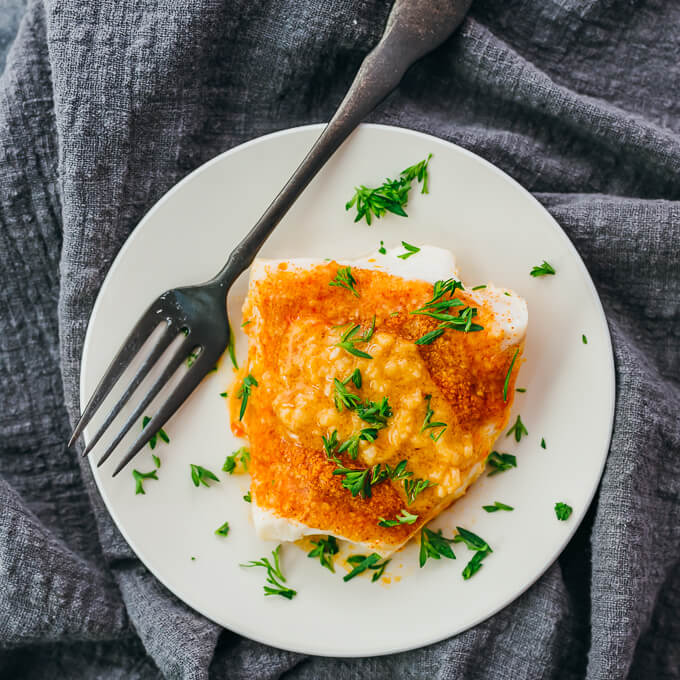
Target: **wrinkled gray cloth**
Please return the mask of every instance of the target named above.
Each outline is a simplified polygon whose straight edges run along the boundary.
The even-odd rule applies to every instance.
[[[532,588],[497,615],[461,635],[422,650],[375,659],[308,658],[241,639],[188,609],[146,572],[112,524],[94,488],[88,468],[64,445],[77,414],[79,361],[89,314],[107,269],[142,215],[178,180],[218,152],[272,130],[329,119],[363,57],[382,32],[390,0],[150,0],[30,0],[0,81],[0,386],[0,678],[469,678],[680,679],[680,31],[680,5],[674,0],[477,0],[460,32],[409,72],[398,90],[373,116],[373,120],[422,130],[462,145],[495,163],[538,196],[573,240],[592,274],[608,316],[616,354],[617,406],[612,445],[599,492],[581,528],[560,558]]]

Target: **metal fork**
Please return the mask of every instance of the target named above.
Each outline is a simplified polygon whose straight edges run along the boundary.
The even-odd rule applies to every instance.
[[[214,366],[229,344],[230,330],[225,297],[239,275],[247,269],[270,234],[302,192],[341,144],[366,116],[397,86],[405,72],[413,63],[445,41],[463,20],[472,0],[396,0],[390,13],[382,39],[363,61],[349,90],[331,120],[298,168],[259,220],[231,254],[222,270],[212,279],[201,285],[173,289],[165,292],[153,302],[132,330],[103,376],[77,424],[69,443],[71,447],[141,348],[159,326],[163,327],[134,377],[97,432],[92,436],[83,453],[89,453],[163,354],[174,341],[176,345],[161,373],[100,458],[98,466],[105,462],[126,434],[191,353],[199,350],[198,356],[131,446],[113,472],[115,477],[165,424]]]

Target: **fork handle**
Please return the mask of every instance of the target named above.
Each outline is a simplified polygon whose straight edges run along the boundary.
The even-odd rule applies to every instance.
[[[396,0],[390,13],[382,38],[373,50],[365,57],[349,90],[332,118],[300,165],[251,230],[232,252],[226,264],[213,281],[225,289],[225,294],[238,276],[249,267],[265,241],[299,196],[342,143],[359,124],[399,83],[405,72],[414,62],[443,43],[462,22],[472,0]]]

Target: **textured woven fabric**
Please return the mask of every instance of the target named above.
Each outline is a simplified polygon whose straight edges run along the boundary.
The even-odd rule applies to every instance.
[[[477,0],[460,32],[409,72],[400,87],[373,116],[373,120],[422,130],[464,146],[498,165],[539,197],[577,246],[602,297],[613,337],[617,375],[617,409],[611,448],[599,492],[582,526],[558,561],[518,600],[476,628],[428,648],[383,658],[344,660],[302,657],[242,639],[195,614],[146,572],[112,524],[93,486],[89,469],[64,444],[77,413],[79,362],[88,317],[107,268],[142,215],[180,178],[222,150],[272,130],[329,119],[363,57],[381,34],[390,0],[97,0],[30,0],[0,79],[0,493],[0,678],[349,678],[680,679],[680,147],[680,4],[672,0]]]

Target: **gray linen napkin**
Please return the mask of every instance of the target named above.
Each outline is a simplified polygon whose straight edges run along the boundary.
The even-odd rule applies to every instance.
[[[372,119],[428,132],[471,149],[499,166],[536,194],[576,243],[601,294],[614,340],[617,374],[617,411],[612,445],[599,493],[580,530],[559,560],[517,601],[474,629],[429,648],[382,658],[347,660],[302,657],[238,638],[188,609],[146,572],[114,527],[94,489],[88,467],[63,446],[77,412],[79,359],[89,314],[107,268],[141,216],[180,178],[222,150],[276,129],[329,119],[363,56],[381,35],[389,0],[193,0],[98,0],[30,0],[0,79],[0,386],[0,676],[4,678],[327,678],[680,678],[680,179],[680,4],[666,0],[477,0],[460,33],[414,68]]]

